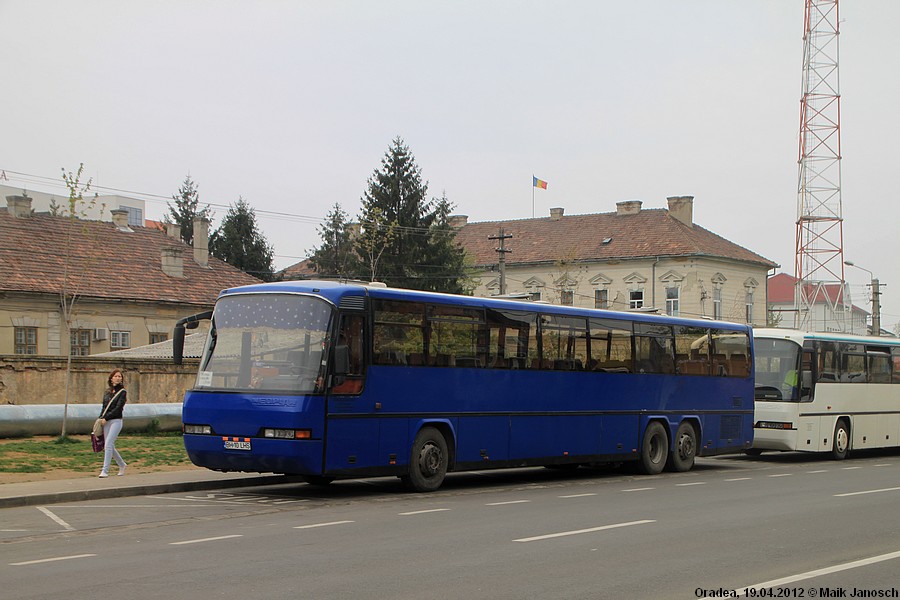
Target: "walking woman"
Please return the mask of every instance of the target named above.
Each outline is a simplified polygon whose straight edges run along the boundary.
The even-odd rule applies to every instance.
[[[101,417],[105,442],[104,459],[102,469],[98,477],[107,478],[111,461],[114,457],[119,469],[117,475],[123,476],[127,465],[115,447],[115,443],[123,425],[123,409],[127,400],[123,374],[119,369],[114,369],[110,374],[108,380],[108,388],[104,393]]]

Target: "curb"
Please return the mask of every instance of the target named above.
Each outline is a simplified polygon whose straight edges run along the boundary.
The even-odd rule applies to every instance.
[[[237,487],[245,487],[261,485],[273,485],[291,482],[290,477],[281,475],[204,481],[192,481],[150,484],[140,484],[124,487],[41,493],[10,497],[0,498],[0,508],[8,508],[82,501],[143,495]]]

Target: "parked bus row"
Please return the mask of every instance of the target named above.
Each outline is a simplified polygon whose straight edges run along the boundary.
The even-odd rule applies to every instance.
[[[417,491],[437,490],[448,471],[541,465],[552,467],[633,461],[646,473],[692,469],[695,457],[747,451],[751,447],[753,428],[753,354],[748,325],[558,306],[321,281],[299,281],[256,285],[224,291],[217,300],[195,387],[186,394],[183,412],[185,448],[194,464],[217,470],[297,474],[316,484],[343,477],[396,475]],[[175,329],[176,357],[180,356],[185,324],[197,319],[191,317]]]

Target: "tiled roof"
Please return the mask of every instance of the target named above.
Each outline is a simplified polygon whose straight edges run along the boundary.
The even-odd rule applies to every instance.
[[[208,267],[202,267],[193,260],[193,248],[155,228],[131,226],[131,231],[120,231],[113,222],[78,220],[38,213],[22,218],[13,217],[6,209],[0,209],[0,292],[61,293],[66,273],[66,239],[71,240],[68,266],[69,290],[76,291],[80,296],[111,300],[170,302],[181,304],[212,305],[221,290],[240,285],[259,283],[259,280],[220,260],[210,257]],[[180,248],[183,252],[183,279],[164,274],[161,265],[161,251],[165,248]]]
[[[636,214],[622,215],[611,213],[565,215],[557,219],[550,217],[504,221],[468,223],[459,230],[456,239],[473,256],[475,265],[483,266],[497,264],[499,242],[488,238],[499,234],[500,227],[513,238],[505,240],[505,247],[512,250],[506,257],[507,264],[552,262],[561,260],[590,261],[617,259],[681,256],[710,256],[753,263],[774,268],[777,264],[745,248],[727,240],[695,224],[691,227],[671,216],[667,209],[645,209]]]
[[[769,303],[784,304],[793,304],[795,301],[795,289],[798,279],[791,275],[784,273],[779,273],[769,278],[767,286],[768,296]],[[839,283],[823,285],[823,289],[828,298],[830,303],[835,304],[843,301],[842,287]],[[815,298],[814,302],[817,304],[825,304],[825,299],[820,296]],[[857,310],[865,312],[868,314],[865,310],[854,305],[852,310]],[[815,289],[810,288],[810,296]]]

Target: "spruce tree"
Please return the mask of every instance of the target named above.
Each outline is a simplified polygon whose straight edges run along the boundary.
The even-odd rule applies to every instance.
[[[181,238],[188,246],[193,244],[193,222],[196,217],[204,217],[211,220],[213,215],[209,205],[199,210],[199,202],[198,187],[188,174],[177,194],[172,196],[174,206],[169,202],[169,213],[163,217],[163,223],[173,223],[179,225]]]
[[[255,210],[240,196],[235,204],[231,205],[220,227],[211,234],[209,245],[211,255],[265,281],[271,281],[274,277],[273,268],[274,250],[257,227]]]
[[[335,203],[328,215],[324,224],[318,227],[318,232],[322,241],[322,245],[310,251],[310,263],[319,276],[331,278],[355,278],[361,276],[361,262],[354,249],[351,226],[349,220],[349,216],[342,208],[339,203]]]
[[[449,214],[453,207],[446,198],[435,200],[427,200],[427,182],[423,182],[421,172],[408,146],[397,136],[383,157],[381,166],[370,178],[362,202],[360,221],[362,232],[356,243],[356,251],[366,265],[367,270],[389,285],[414,289],[459,292],[463,291],[466,278],[464,264],[464,251],[456,244],[454,232],[449,225]]]

